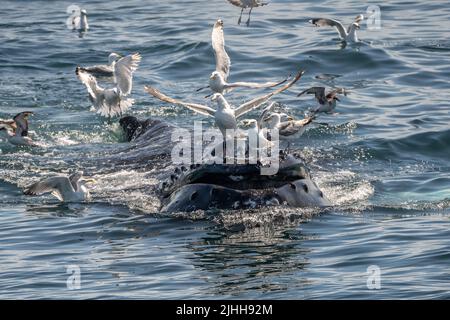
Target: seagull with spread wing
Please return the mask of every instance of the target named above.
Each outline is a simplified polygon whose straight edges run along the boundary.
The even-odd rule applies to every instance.
[[[241,23],[243,13],[244,9],[250,9],[247,22],[246,23],[249,27],[251,14],[254,7],[258,7],[263,6],[269,4],[264,2],[260,0],[227,0],[233,5],[241,8],[241,12],[238,21],[239,26]]]
[[[303,91],[297,95],[298,97],[304,94],[314,94],[317,101],[319,104],[310,111],[314,113],[332,113],[336,107],[337,101],[341,101],[336,95],[341,94],[347,95],[348,92],[343,88],[338,88],[333,90],[326,93],[325,88],[323,87],[312,87]]]
[[[11,120],[0,120],[0,132],[6,132],[6,138],[9,143],[16,145],[33,146],[38,146],[28,135],[29,131],[28,126],[29,126],[28,121],[29,116],[33,115],[33,112],[29,111],[25,111],[27,112],[22,112],[18,114]]]
[[[286,90],[296,83],[300,79],[304,72],[305,71],[300,71],[294,79],[285,85],[272,92],[245,103],[236,108],[231,107],[222,94],[217,93],[212,96],[211,100],[217,104],[217,110],[207,106],[199,104],[183,102],[183,101],[171,98],[167,96],[155,89],[147,85],[145,89],[148,93],[162,101],[183,106],[192,110],[193,111],[203,115],[215,118],[216,125],[221,131],[225,138],[228,136],[226,130],[229,129],[237,130],[237,120],[238,118],[259,107],[266,102],[273,96]]]
[[[356,31],[360,29],[360,21],[364,20],[364,16],[360,13],[355,19],[353,23],[349,25],[347,29],[346,29],[341,22],[333,19],[323,18],[319,18],[311,19],[309,22],[316,26],[326,26],[335,27],[337,30],[341,39],[346,42],[359,42],[358,36]]]
[[[123,114],[134,103],[134,99],[125,98],[131,93],[132,87],[132,80],[133,74],[136,70],[141,59],[139,52],[119,59],[114,65],[114,81],[116,85],[114,88],[105,89],[99,86],[95,77],[84,71],[79,67],[76,68],[76,73],[80,81],[86,86],[89,96],[90,101],[93,103],[94,107],[100,115],[110,117]]]
[[[90,199],[90,194],[85,185],[87,183],[94,183],[95,179],[87,179],[83,178],[83,172],[75,172],[68,177],[66,176],[59,176],[47,178],[28,187],[24,191],[24,195],[39,195],[47,193],[50,193],[63,202],[82,202]]]
[[[209,86],[196,90],[198,91],[209,88],[215,93],[223,94],[239,87],[243,87],[257,89],[275,87],[284,83],[289,79],[287,78],[278,82],[268,82],[264,83],[248,82],[237,82],[229,83],[228,78],[230,73],[231,63],[230,58],[225,49],[225,44],[223,26],[223,21],[219,19],[214,25],[211,38],[216,62],[216,70],[211,75],[209,79]]]

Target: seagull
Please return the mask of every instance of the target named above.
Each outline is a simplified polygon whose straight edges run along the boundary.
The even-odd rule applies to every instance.
[[[94,105],[94,108],[103,116],[107,116],[111,117],[116,115],[120,115],[134,104],[134,99],[124,99],[131,93],[132,85],[132,73],[136,70],[141,59],[139,52],[119,59],[114,65],[114,81],[116,85],[114,88],[105,89],[99,86],[95,77],[84,71],[79,67],[76,68],[76,73],[81,82],[85,85],[88,91],[90,100]]]
[[[229,136],[226,131],[229,129],[237,130],[237,119],[254,109],[259,107],[273,96],[286,90],[298,81],[305,71],[300,71],[292,81],[280,88],[270,93],[254,99],[241,105],[233,109],[221,93],[216,93],[212,96],[211,100],[217,104],[217,110],[204,105],[184,102],[176,99],[171,98],[163,94],[154,88],[146,85],[145,89],[148,93],[162,101],[183,106],[203,115],[207,116],[214,117],[217,126],[220,130],[225,138]]]
[[[342,94],[347,95],[347,91],[343,88],[338,88],[327,93],[325,91],[325,87],[312,87],[303,91],[297,95],[298,97],[306,93],[309,94],[314,94],[318,104],[316,107],[311,110],[314,114],[323,112],[326,113],[332,113],[336,106],[336,101],[340,101],[336,94]]]
[[[89,27],[87,19],[87,11],[83,9],[81,10],[80,11],[80,15],[74,16],[73,20],[72,21],[72,28],[80,31],[86,31],[90,28]]]
[[[301,120],[296,120],[291,117],[289,117],[286,121],[282,121],[282,115],[279,113],[273,113],[264,119],[262,124],[263,128],[268,129],[278,129],[280,139],[285,140],[290,140],[297,139],[301,137],[305,131],[306,127],[315,119],[312,115]]]
[[[6,132],[7,135],[6,138],[8,142],[14,145],[37,146],[37,145],[28,135],[28,120],[29,116],[33,115],[33,112],[29,111],[25,111],[18,114],[11,120],[0,120],[0,132]]]
[[[90,199],[90,195],[85,185],[87,183],[95,183],[95,179],[87,179],[83,178],[83,172],[80,171],[72,174],[68,177],[64,176],[59,176],[47,178],[28,187],[24,191],[24,195],[40,195],[46,193],[50,193],[63,202],[82,202]]]
[[[309,22],[316,26],[328,26],[335,27],[337,30],[341,39],[346,42],[359,42],[356,31],[361,28],[359,24],[365,17],[361,14],[357,16],[352,24],[350,24],[346,31],[342,23],[336,20],[324,18],[317,18],[309,20]]]
[[[263,6],[268,4],[269,3],[265,3],[260,0],[228,0],[232,5],[243,8],[241,10],[240,16],[238,20],[238,23],[240,26],[241,22],[242,16],[244,9],[246,9],[250,8],[247,22],[246,23],[248,27],[250,23],[250,18],[252,10],[254,7],[258,7]]]
[[[271,146],[273,146],[273,142],[269,141],[264,135],[264,134],[263,130],[260,130],[260,128],[258,124],[258,121],[254,119],[245,119],[243,120],[242,121],[242,128],[246,129],[247,131],[247,135],[248,137],[252,136],[254,137],[258,137],[258,144],[259,148],[267,148]]]
[[[214,25],[211,38],[216,62],[216,70],[211,73],[209,80],[209,86],[196,90],[200,91],[209,87],[214,92],[223,94],[229,92],[235,88],[241,87],[254,88],[252,89],[269,88],[274,87],[282,84],[286,82],[288,78],[278,82],[254,83],[256,82],[240,82],[228,83],[227,81],[230,73],[231,61],[225,49],[225,45],[223,27],[223,21],[219,19]],[[206,96],[207,99],[210,96]]]
[[[80,69],[81,70],[90,74],[95,77],[113,77],[114,75],[114,68],[117,61],[122,58],[122,56],[116,53],[111,53],[108,57],[108,65],[96,65],[88,67],[79,67]]]

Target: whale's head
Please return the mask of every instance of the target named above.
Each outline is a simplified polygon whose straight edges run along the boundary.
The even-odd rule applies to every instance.
[[[135,136],[136,132],[142,128],[142,124],[136,117],[132,116],[125,116],[119,120],[119,123],[123,130],[125,134],[127,142],[128,141],[132,141]]]

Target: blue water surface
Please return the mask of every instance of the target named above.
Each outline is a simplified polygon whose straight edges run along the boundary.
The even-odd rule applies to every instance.
[[[0,17],[0,118],[9,118],[26,109],[35,113],[29,123],[34,139],[43,145],[38,148],[17,147],[0,140],[0,298],[59,299],[88,299],[135,298],[142,299],[219,298],[270,299],[389,299],[450,299],[450,7],[447,1],[370,1],[381,8],[381,26],[376,30],[363,22],[359,33],[362,43],[343,47],[333,29],[312,27],[307,20],[317,16],[336,17],[348,25],[356,15],[366,12],[368,2],[349,0],[304,1],[274,0],[265,7],[253,9],[251,27],[236,25],[240,10],[224,0],[160,1],[105,1],[93,0],[77,2],[88,11],[90,30],[82,35],[66,27],[68,1],[1,1]],[[226,44],[232,63],[232,81],[264,81],[280,79],[302,67],[307,72],[295,88],[276,97],[289,113],[299,117],[315,103],[312,97],[297,98],[295,94],[309,86],[346,87],[350,92],[339,104],[334,115],[322,115],[297,143],[319,186],[335,205],[332,210],[311,214],[300,208],[274,208],[245,212],[222,212],[219,217],[204,219],[201,215],[174,218],[158,215],[159,201],[149,190],[159,182],[158,175],[137,160],[134,166],[106,167],[101,158],[125,146],[116,119],[105,119],[91,110],[86,90],[76,77],[74,67],[105,63],[110,52],[125,54],[140,52],[143,59],[135,75],[132,96],[137,102],[128,113],[141,118],[154,117],[191,129],[194,121],[203,118],[190,111],[159,102],[144,92],[144,84],[155,86],[168,95],[203,104],[206,100],[195,90],[206,84],[215,62],[210,42],[211,28],[217,18],[224,19]],[[38,179],[80,168],[98,180],[92,190],[93,202],[81,204],[62,204],[50,196],[28,198],[21,193],[23,188]],[[236,105],[264,92],[238,89],[226,96]],[[79,290],[68,290],[68,267],[79,266],[81,281]],[[381,289],[372,290],[370,285],[371,266],[379,267]]]

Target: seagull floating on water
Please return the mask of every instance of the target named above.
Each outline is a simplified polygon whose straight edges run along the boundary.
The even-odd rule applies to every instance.
[[[74,16],[72,20],[72,25],[73,29],[81,31],[86,31],[90,28],[89,27],[87,19],[87,12],[85,9],[81,9],[79,15]]]
[[[114,75],[114,69],[116,62],[122,58],[122,56],[116,53],[111,53],[108,57],[108,65],[97,65],[86,67],[79,67],[80,69],[81,70],[95,77],[113,77]]]
[[[338,88],[333,90],[326,93],[324,87],[312,87],[303,91],[297,95],[298,97],[304,94],[314,94],[317,101],[319,104],[310,111],[314,113],[332,113],[336,106],[336,102],[341,100],[336,95],[341,94],[347,95],[347,91],[343,88]]]
[[[335,27],[337,30],[341,39],[347,42],[359,42],[359,40],[356,31],[360,29],[359,23],[364,19],[364,15],[360,14],[355,19],[353,23],[349,25],[347,30],[340,21],[335,20],[326,18],[319,18],[311,19],[309,22],[316,26],[328,26]]]
[[[250,8],[247,22],[246,23],[248,27],[250,23],[251,13],[254,7],[258,7],[263,6],[269,4],[264,2],[260,0],[227,0],[233,5],[241,8],[241,12],[238,21],[239,26],[241,23],[243,13],[244,9]]]
[[[304,73],[304,71],[300,71],[292,81],[280,88],[270,93],[254,99],[248,102],[243,104],[236,108],[232,108],[222,94],[218,93],[214,94],[211,99],[213,101],[217,104],[217,110],[201,104],[189,103],[168,97],[157,90],[147,85],[145,89],[148,93],[162,101],[183,106],[203,115],[207,116],[214,117],[217,126],[221,131],[224,137],[227,137],[226,130],[229,129],[237,129],[237,118],[241,117],[247,113],[259,107],[273,96],[286,90],[296,83]]]
[[[90,100],[93,104],[95,109],[103,116],[108,116],[110,117],[123,114],[134,103],[134,99],[124,98],[131,93],[132,85],[132,77],[133,73],[137,68],[141,58],[139,52],[119,59],[114,65],[114,81],[116,85],[114,88],[105,89],[99,86],[95,77],[84,71],[79,67],[76,68],[76,73],[81,82],[85,85],[88,91]]]
[[[11,120],[0,120],[0,132],[6,132],[7,135],[6,138],[8,142],[14,145],[37,146],[37,145],[28,135],[28,120],[29,116],[33,115],[33,112],[29,111],[25,111],[18,114]]]
[[[240,82],[228,83],[227,81],[230,73],[231,61],[225,49],[225,44],[223,28],[223,21],[219,19],[214,25],[211,38],[216,62],[216,70],[211,75],[209,79],[209,86],[197,90],[198,92],[209,87],[213,92],[222,94],[229,92],[235,88],[241,87],[254,88],[252,89],[269,88],[274,87],[282,84],[286,82],[288,78],[278,82],[254,83],[256,82]]]
[[[28,187],[24,191],[24,195],[39,195],[47,193],[50,193],[63,202],[82,202],[90,199],[90,195],[88,190],[85,185],[87,183],[95,183],[95,179],[87,179],[83,178],[83,172],[76,172],[68,177],[64,176],[58,176],[45,179]]]

